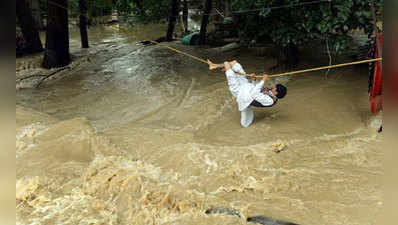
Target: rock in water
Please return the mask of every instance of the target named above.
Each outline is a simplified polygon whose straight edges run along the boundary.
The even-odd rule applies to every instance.
[[[207,214],[223,214],[232,215],[240,217],[240,214],[238,210],[226,208],[221,208],[222,207],[218,208],[215,208],[209,209],[204,212]]]
[[[248,222],[261,224],[264,225],[299,225],[297,224],[288,222],[277,220],[272,219],[264,216],[258,216],[254,217],[249,217],[247,220]]]
[[[257,216],[255,217],[249,217],[247,220],[247,222],[255,223],[265,225],[299,225],[297,224],[279,220],[275,220],[271,218],[263,216]],[[216,208],[212,208],[205,211],[206,214],[224,214],[241,217],[239,211],[235,209],[234,209],[218,207]]]

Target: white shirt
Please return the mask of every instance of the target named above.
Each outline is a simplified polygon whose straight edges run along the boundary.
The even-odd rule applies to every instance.
[[[274,104],[274,100],[270,96],[263,93],[261,91],[264,86],[264,81],[262,80],[258,82],[251,82],[244,76],[238,73],[245,74],[245,72],[242,67],[239,63],[235,63],[233,67],[226,71],[226,76],[228,81],[229,89],[232,95],[236,98],[238,105],[239,111],[243,111],[255,100],[261,103],[262,105],[267,106]]]
[[[253,122],[254,118],[254,114],[252,110],[249,106],[255,100],[265,106],[269,106],[274,104],[274,100],[270,96],[263,93],[261,91],[264,85],[264,81],[256,82],[250,82],[246,77],[240,74],[246,74],[242,67],[239,63],[235,63],[233,67],[226,71],[226,75],[230,91],[232,95],[236,98],[238,105],[239,111],[241,111],[241,124],[243,127],[247,127]]]

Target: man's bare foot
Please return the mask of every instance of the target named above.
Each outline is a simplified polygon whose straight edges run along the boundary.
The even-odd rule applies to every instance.
[[[218,68],[217,65],[212,62],[208,59],[207,60],[207,61],[209,65],[209,70],[213,70]]]

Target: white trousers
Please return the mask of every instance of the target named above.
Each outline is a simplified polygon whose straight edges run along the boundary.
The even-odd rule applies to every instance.
[[[246,108],[242,111],[241,112],[241,125],[246,128],[250,126],[254,119],[254,113],[250,106]]]

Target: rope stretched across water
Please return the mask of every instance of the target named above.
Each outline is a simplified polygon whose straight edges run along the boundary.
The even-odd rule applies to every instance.
[[[161,46],[169,49],[175,52],[185,55],[194,59],[203,63],[208,64],[210,64],[205,60],[200,58],[192,55],[188,53],[182,51],[161,43],[151,40],[144,40],[152,43],[153,43],[153,44]]]
[[[373,59],[358,61],[340,64],[333,65],[314,68],[296,71],[294,71],[270,75],[267,76],[271,78],[274,77],[279,77],[283,76],[292,75],[310,72],[323,70],[342,67],[346,67],[346,66],[362,64],[374,62],[382,61],[382,58],[376,58],[374,59]],[[152,43],[169,49],[175,52],[185,55],[205,64],[209,64],[207,61],[203,59],[182,51],[161,43],[151,40],[147,40],[147,41]],[[261,78],[264,76],[262,75],[259,75],[255,76],[251,76],[249,77]],[[242,75],[249,76],[248,74],[240,74]]]
[[[297,74],[309,72],[317,71],[335,68],[343,67],[352,65],[365,64],[365,63],[378,62],[384,60],[381,58],[376,58],[374,59],[365,60],[346,63],[333,65],[320,67],[316,68],[302,70],[289,72],[277,74],[269,75],[269,77],[279,77],[284,76]]]

